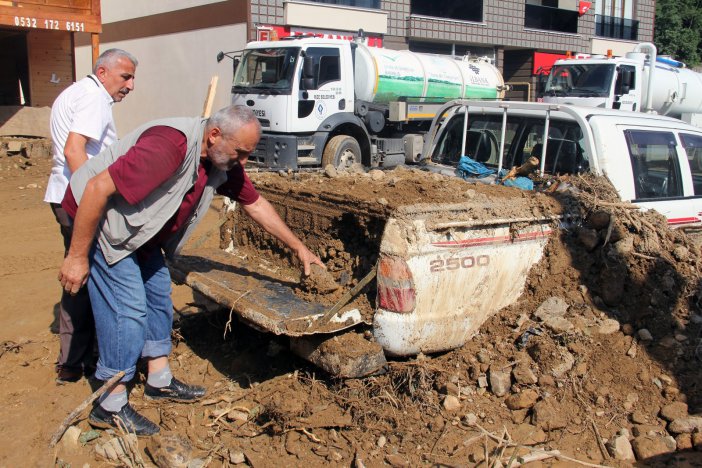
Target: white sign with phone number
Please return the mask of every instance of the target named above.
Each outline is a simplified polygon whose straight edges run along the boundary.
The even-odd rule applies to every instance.
[[[30,28],[38,28],[56,30],[63,30],[75,32],[85,32],[85,26],[84,22],[72,21],[62,21],[51,19],[37,20],[37,18],[29,17],[15,16],[14,18],[15,26]]]

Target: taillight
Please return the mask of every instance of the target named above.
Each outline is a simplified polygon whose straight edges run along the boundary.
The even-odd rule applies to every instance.
[[[406,262],[400,258],[387,256],[381,256],[378,267],[377,276],[377,301],[380,308],[394,312],[404,313],[411,312],[415,307],[415,289],[412,274]]]

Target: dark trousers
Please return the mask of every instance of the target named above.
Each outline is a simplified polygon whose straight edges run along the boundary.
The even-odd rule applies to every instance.
[[[79,372],[83,370],[84,366],[94,367],[95,361],[93,353],[95,338],[95,325],[87,287],[83,286],[76,295],[70,295],[63,290],[59,310],[59,324],[60,350],[56,367]],[[67,255],[70,246],[72,234],[72,220],[59,204],[50,203],[55,217],[60,226],[60,230],[64,241],[65,255]]]

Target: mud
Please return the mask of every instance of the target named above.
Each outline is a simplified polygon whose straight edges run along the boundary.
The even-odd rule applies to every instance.
[[[490,466],[499,457],[505,466],[512,456],[537,456],[550,449],[580,461],[611,466],[631,466],[631,462],[614,459],[605,446],[625,428],[639,460],[654,466],[700,466],[702,438],[698,430],[677,434],[669,422],[671,405],[681,409],[681,417],[702,412],[700,345],[700,252],[681,232],[669,231],[658,214],[635,212],[615,198],[605,181],[586,177],[560,181],[562,191],[534,196],[497,187],[495,198],[506,206],[480,209],[510,216],[509,197],[525,198],[541,212],[576,210],[586,223],[572,226],[551,239],[542,261],[531,271],[522,298],[486,322],[477,336],[460,349],[436,355],[389,361],[387,373],[363,379],[337,380],[290,354],[287,339],[258,333],[229,313],[176,286],[173,293],[176,312],[171,363],[176,377],[209,388],[204,400],[195,404],[157,403],[143,399],[144,374],[140,372],[131,389],[131,403],[168,433],[189,442],[189,457],[208,466]],[[84,443],[61,442],[54,451],[46,446],[62,419],[93,391],[85,380],[66,386],[54,385],[53,362],[59,346],[52,315],[60,291],[55,276],[63,256],[59,233],[49,210],[41,201],[49,166],[48,158],[21,165],[17,156],[0,156],[1,274],[0,404],[4,407],[0,466],[110,466],[95,450],[114,436],[103,432]],[[351,199],[354,186],[366,187],[354,196],[360,200],[345,219],[358,230],[337,229],[346,236],[328,234],[326,221],[309,216],[308,240],[318,239],[318,246],[337,281],[350,269],[345,287],[358,280],[372,263],[373,241],[364,243],[365,234],[376,235],[386,206],[378,203],[372,180],[360,175],[346,197],[340,182],[322,178],[318,185],[340,184],[335,199]],[[489,189],[447,179],[426,182],[423,175],[406,170],[406,193],[397,197],[428,201],[435,191],[443,202],[464,194],[470,202]],[[267,259],[252,259],[292,281],[299,281],[299,272],[282,249]],[[575,466],[575,462],[549,457],[530,466]],[[278,185],[297,183],[293,176],[264,175]],[[139,450],[148,467],[152,464],[146,440],[138,440]],[[74,424],[84,435],[90,430],[84,414]],[[213,209],[205,229],[215,226],[219,214]],[[376,219],[368,224],[353,217]]]

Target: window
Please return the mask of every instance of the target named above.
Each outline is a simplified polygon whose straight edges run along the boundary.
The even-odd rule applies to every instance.
[[[550,6],[548,2],[539,2],[538,4],[528,3],[525,6],[525,10],[524,27],[529,28],[570,33],[577,33],[578,21],[578,14],[577,10],[562,9]]]
[[[255,89],[257,93],[270,94],[290,94],[299,51],[299,48],[279,47],[281,48],[253,49],[244,51],[242,58],[235,75],[232,92],[245,93],[252,92],[251,89]]]
[[[597,2],[593,6],[595,17],[595,32],[596,36],[618,39],[631,40],[637,40],[639,21],[633,20],[633,8],[634,2],[623,0],[602,0]]]
[[[483,0],[443,0],[439,1],[433,0],[411,0],[411,12],[412,14],[459,20],[479,22],[483,20]]]
[[[636,130],[626,130],[625,133],[631,161],[636,197],[639,200],[663,198],[682,197],[681,175],[677,161],[675,137],[671,132],[659,132]]]
[[[698,135],[685,134],[681,134],[680,137],[684,148],[687,155],[687,159],[689,164],[693,182],[694,195],[698,196],[702,195],[702,136]]]
[[[306,56],[313,58],[315,71],[315,90],[330,82],[340,80],[340,67],[339,48],[310,47],[306,51]]]
[[[337,5],[352,6],[356,7],[365,8],[380,9],[380,0],[310,0],[314,2]]]

